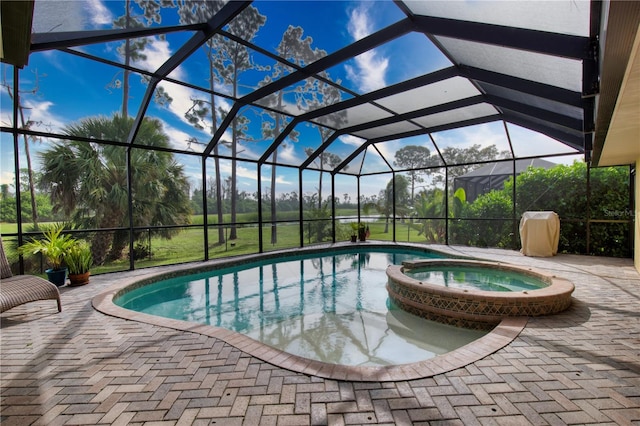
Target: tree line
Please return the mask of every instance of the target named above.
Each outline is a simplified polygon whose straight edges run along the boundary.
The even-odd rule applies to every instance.
[[[628,167],[589,168],[585,162],[575,162],[570,165],[559,164],[549,169],[531,167],[514,177],[509,177],[502,188],[481,194],[472,202],[467,202],[463,188],[456,189],[450,184],[449,197],[445,196],[444,186],[427,188],[419,192],[411,203],[410,188],[410,178],[406,176],[396,176],[396,204],[411,206],[396,208],[396,216],[408,218],[427,242],[442,243],[445,237],[446,227],[444,219],[449,219],[449,244],[517,249],[521,246],[517,225],[524,211],[556,211],[561,221],[559,251],[564,253],[591,254],[621,257],[630,257],[630,224],[634,218],[630,202],[630,179]],[[388,201],[389,197],[381,195],[377,210],[389,218],[391,205]],[[391,192],[391,180],[384,191]],[[514,184],[516,198],[514,211]]]

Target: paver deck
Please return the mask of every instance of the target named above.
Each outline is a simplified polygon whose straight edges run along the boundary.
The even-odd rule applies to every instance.
[[[572,308],[555,316],[531,318],[520,334],[509,345],[462,368],[422,379],[378,382],[343,381],[307,375],[272,365],[248,354],[215,337],[105,315],[92,308],[91,300],[96,294],[124,279],[147,274],[148,270],[95,276],[87,287],[61,288],[63,310],[60,314],[50,301],[36,302],[9,310],[0,316],[0,422],[4,425],[82,425],[105,424],[140,425],[337,425],[367,424],[414,425],[426,424],[471,425],[640,424],[640,277],[630,260],[567,255],[550,258],[531,258],[514,251],[438,246],[439,251],[531,266],[573,281],[576,287]]]

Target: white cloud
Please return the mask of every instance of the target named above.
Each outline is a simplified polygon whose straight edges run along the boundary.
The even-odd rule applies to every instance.
[[[149,71],[155,71],[170,58],[172,53],[168,41],[155,38],[149,38],[149,42],[145,50],[145,59],[134,61],[133,65],[142,69]],[[184,121],[184,113],[191,105],[191,98],[195,93],[192,89],[179,85],[162,81],[159,84],[173,100],[169,105],[169,110]],[[178,66],[171,74],[177,79],[180,79],[184,74]]]
[[[392,164],[393,164],[395,154],[402,146],[402,139],[392,141],[379,143],[375,144],[376,147],[381,154],[385,158]]]
[[[251,141],[244,143],[240,143],[238,146],[238,153],[241,158],[257,159],[261,157],[262,153],[258,153],[252,148],[258,145],[252,145]],[[227,136],[227,132],[225,132],[225,136]],[[229,133],[229,139],[230,137],[230,131]]]
[[[101,0],[87,0],[86,9],[89,15],[89,19],[91,24],[98,27],[103,26],[109,26],[113,23],[114,19],[113,15],[111,13]]]
[[[293,185],[294,182],[288,180],[282,175],[277,175],[276,178],[276,183],[282,185]],[[266,182],[271,183],[271,179],[268,177],[264,177],[260,180],[262,180],[262,182]]]
[[[243,178],[253,180],[257,180],[256,173],[256,171],[242,166],[237,165],[236,168],[236,174],[238,178]]]
[[[433,136],[436,143],[441,149],[451,146],[458,148],[468,148],[474,145],[479,145],[484,148],[491,145],[495,145],[499,151],[508,150],[509,148],[504,130],[500,122],[499,127],[494,123],[486,123],[479,125],[456,129],[444,132],[434,133]]]
[[[145,59],[134,61],[133,64],[138,67],[148,71],[155,71],[165,62],[170,58],[172,53],[167,40],[162,40],[152,37],[148,37],[149,42],[145,48],[144,53],[146,57]],[[178,70],[178,75],[173,74],[178,78],[182,75]]]
[[[339,137],[338,136],[338,140],[347,145],[358,147],[360,147],[365,141],[364,139],[351,135],[344,135]]]
[[[12,165],[8,160],[7,164],[0,167],[0,184],[5,184],[13,186],[15,185],[15,175],[13,172],[13,163]],[[9,155],[2,154],[4,158],[5,156],[9,160]],[[2,161],[3,162],[5,161],[3,157]],[[13,159],[13,156],[10,157]]]
[[[360,190],[362,196],[368,196],[368,197],[379,194],[381,190],[385,189],[388,182],[391,180],[392,176],[391,174],[382,174],[376,175],[369,176],[365,179],[361,179]],[[355,200],[356,198],[355,194],[351,194],[352,200]]]
[[[483,124],[478,126],[466,127],[462,129],[465,141],[466,142],[462,145],[466,147],[476,144],[483,146],[495,145],[500,150],[508,149],[508,145],[504,131],[501,124],[500,130],[496,132],[494,128],[489,124]]]
[[[290,164],[299,164],[302,162],[298,157],[295,149],[295,145],[292,143],[281,143],[278,152],[278,161]]]
[[[366,5],[363,4],[352,10],[350,16],[350,20],[348,24],[348,30],[350,34],[356,41],[362,39],[371,34],[372,30],[369,21],[368,11]]]
[[[64,128],[66,122],[50,111],[55,104],[51,101],[35,102],[32,100],[24,100],[25,112],[25,119],[35,123],[31,126],[31,130],[59,132]]]
[[[243,166],[236,164],[236,175],[238,179],[242,178],[251,180],[256,181],[257,177],[255,169],[250,169]],[[231,175],[232,169],[232,161],[220,161],[220,171],[222,179],[225,179],[226,177]]]
[[[377,50],[371,50],[361,54],[354,58],[354,65],[345,65],[347,77],[357,85],[361,91],[366,92],[378,89],[386,86],[386,82],[385,78],[389,63],[388,58],[381,56]],[[351,11],[348,27],[349,34],[357,41],[371,34],[372,28],[370,23],[367,5],[364,3]]]
[[[169,138],[171,146],[180,149],[188,150],[189,146],[189,140],[192,136],[189,134],[170,125],[165,121],[163,121],[163,131]],[[201,151],[196,147],[190,147],[196,151]]]
[[[262,170],[261,178],[261,182],[266,183],[266,185],[263,184],[263,191],[267,191],[270,187],[271,181],[271,174],[272,166],[264,166]],[[285,190],[277,185],[294,185],[294,180],[288,180],[286,175],[281,174],[276,176],[276,188],[278,193]],[[293,169],[288,169],[292,173]],[[295,183],[297,186],[297,181]]]
[[[543,134],[512,124],[508,124],[508,128],[516,157],[533,156],[547,154],[576,153],[578,157],[571,156],[548,158],[549,160],[557,163],[570,164],[577,158],[583,156],[574,149],[562,143]]]

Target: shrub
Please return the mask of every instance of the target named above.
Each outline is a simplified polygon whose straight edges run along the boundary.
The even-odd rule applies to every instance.
[[[550,169],[531,168],[516,177],[516,220],[526,211],[555,211],[561,219],[559,252],[583,254],[587,252],[587,219],[589,214],[592,219],[629,219],[631,212],[629,205],[629,167],[594,168],[590,170],[590,197],[587,203],[587,164],[576,162],[571,165],[559,165]],[[452,222],[451,230],[454,243],[476,246],[507,247],[518,248],[520,235],[513,236],[512,206],[513,178],[505,182],[504,189],[492,191],[480,196],[473,203],[464,205],[461,216],[476,219]],[[628,223],[591,223],[589,252],[600,255],[626,257],[630,256]]]

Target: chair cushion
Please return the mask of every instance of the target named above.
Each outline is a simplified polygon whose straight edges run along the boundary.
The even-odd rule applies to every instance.
[[[0,313],[20,305],[34,301],[45,300],[56,300],[59,313],[61,310],[61,304],[59,291],[55,285],[44,279],[36,276],[26,275],[19,275],[3,279],[0,289]]]
[[[8,261],[5,254],[1,237],[0,239],[0,279],[8,278],[12,276],[12,272]]]

